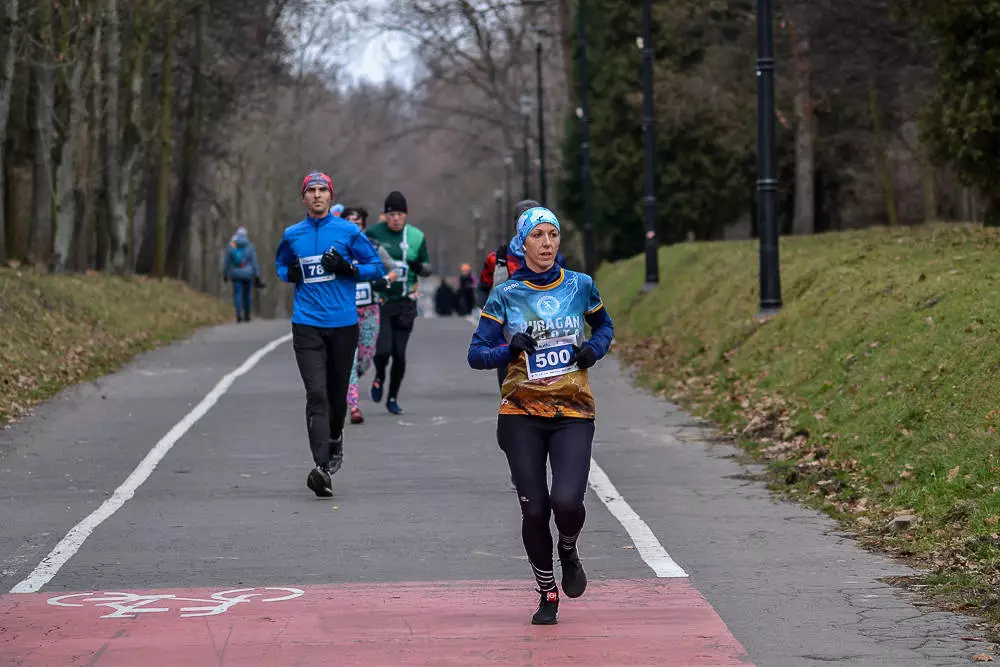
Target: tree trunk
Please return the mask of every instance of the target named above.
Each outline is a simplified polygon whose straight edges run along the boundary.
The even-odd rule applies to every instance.
[[[938,219],[936,186],[935,181],[935,169],[933,163],[923,154],[920,161],[923,183],[924,205],[924,218],[925,222],[934,222]]]
[[[85,59],[81,57],[75,63],[65,92],[69,98],[69,113],[61,149],[61,155],[57,175],[58,210],[57,214],[53,262],[53,270],[58,273],[63,273],[69,268],[76,221],[76,193],[77,160],[76,155],[77,139],[83,125],[84,101],[81,91],[86,67]]]
[[[790,23],[795,92],[794,97],[794,108],[796,119],[796,164],[793,233],[799,235],[815,233],[815,122],[811,91],[810,37],[807,13],[810,9],[803,4],[793,11]]]
[[[88,232],[94,243],[92,256],[89,261],[90,266],[98,270],[103,270],[108,266],[110,255],[108,208],[104,190],[102,186],[104,165],[101,154],[101,149],[104,132],[104,78],[103,55],[104,26],[100,25],[95,30],[92,54],[93,82],[90,100],[92,121],[90,143],[91,180],[87,185],[87,194],[92,203]]]
[[[190,264],[188,260],[194,196],[194,184],[197,178],[199,165],[198,149],[201,136],[202,112],[202,101],[205,95],[203,69],[205,45],[203,36],[207,30],[208,11],[207,2],[201,2],[197,9],[197,17],[195,57],[192,74],[192,82],[188,104],[185,115],[180,182],[177,203],[174,209],[177,213],[175,218],[170,241],[167,266],[168,274],[177,277],[191,278],[187,270]]]
[[[19,0],[6,0],[4,5],[2,33],[0,33],[0,101],[0,266],[7,260],[5,196],[5,162],[4,147],[6,143],[7,128],[11,105],[11,98],[20,32]]]
[[[145,53],[148,43],[148,24],[145,18],[133,21],[130,59],[128,117],[124,134],[122,169],[123,176],[121,182],[122,192],[119,198],[125,202],[125,208],[128,225],[129,252],[128,263],[129,271],[135,268],[135,220],[137,208],[135,186],[137,165],[140,161],[142,142],[142,95],[144,79]]]
[[[54,87],[52,11],[52,3],[44,1],[38,4],[37,16],[38,24],[38,41],[34,56],[34,127],[33,220],[31,236],[30,260],[37,266],[48,266],[52,251],[53,217],[53,178],[52,155],[54,104]]]
[[[107,61],[105,121],[105,130],[103,134],[104,196],[108,208],[110,240],[110,269],[116,273],[121,274],[125,272],[126,262],[129,255],[128,226],[125,203],[121,196],[121,163],[119,126],[119,91],[121,72],[120,26],[118,0],[107,0]]]
[[[881,123],[880,112],[875,84],[873,82],[869,88],[869,95],[870,109],[875,137],[876,157],[877,166],[881,177],[884,197],[889,225],[895,227],[898,223],[897,211],[887,149]]]
[[[155,236],[154,274],[161,279],[165,275],[167,252],[167,234],[169,203],[169,192],[173,147],[171,127],[172,122],[174,45],[176,30],[175,21],[171,11],[168,16],[168,27],[163,64],[160,133],[160,161],[158,178],[157,209]]]

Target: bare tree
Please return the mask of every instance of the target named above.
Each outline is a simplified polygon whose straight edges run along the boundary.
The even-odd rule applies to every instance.
[[[47,266],[52,251],[53,225],[53,178],[52,149],[55,81],[53,59],[53,4],[47,0],[39,0],[36,12],[37,30],[37,43],[34,55],[34,111],[33,115],[34,147],[33,199],[34,219],[31,229],[31,259],[36,266]]]
[[[19,10],[20,6],[19,0],[8,0],[3,3],[2,28],[0,35],[0,93],[0,263],[4,262],[7,256],[6,233],[6,200],[5,173],[6,157],[3,153],[7,135],[8,118],[10,113],[12,91],[17,52],[21,31]]]

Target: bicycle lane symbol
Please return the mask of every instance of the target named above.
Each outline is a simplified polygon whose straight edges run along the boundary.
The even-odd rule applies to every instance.
[[[264,603],[287,601],[303,596],[305,592],[297,588],[279,587],[268,587],[261,589],[263,593],[251,592],[259,589],[252,588],[234,589],[213,593],[207,598],[195,598],[181,597],[171,594],[140,594],[124,592],[95,592],[68,594],[54,597],[47,600],[48,605],[63,607],[84,607],[90,604],[115,610],[99,618],[137,618],[139,614],[152,613],[168,613],[172,610],[178,611],[181,618],[212,616],[222,614],[239,604],[257,601]],[[182,606],[178,608],[171,603],[200,603],[201,606]],[[275,597],[265,597],[276,593],[284,593]]]

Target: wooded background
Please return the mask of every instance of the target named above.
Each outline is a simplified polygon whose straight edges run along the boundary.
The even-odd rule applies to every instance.
[[[388,190],[406,193],[413,222],[427,231],[434,264],[453,276],[462,261],[476,264],[510,232],[509,204],[524,196],[524,145],[528,144],[528,194],[539,196],[535,47],[542,40],[549,202],[567,223],[566,252],[581,267],[577,27],[578,0],[3,0],[0,42],[0,261],[55,272],[93,270],[175,276],[222,296],[220,254],[237,226],[246,226],[257,246],[268,287],[261,294],[265,314],[287,313],[289,292],[274,279],[272,256],[282,230],[303,216],[298,186],[305,171],[320,168],[332,175],[338,201],[378,212]],[[775,0],[781,228],[784,233],[804,234],[879,224],[911,224],[938,219],[994,222],[1000,215],[1000,113],[996,93],[1000,69],[1000,1],[989,0]],[[657,199],[661,240],[746,238],[755,232],[756,79],[755,4],[752,0],[656,0],[654,4]],[[641,1],[586,0],[595,224],[600,258],[613,260],[642,250]],[[409,80],[374,84],[353,79],[362,48],[377,34],[407,46]]]

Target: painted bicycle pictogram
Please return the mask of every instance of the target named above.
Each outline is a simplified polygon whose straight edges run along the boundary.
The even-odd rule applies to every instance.
[[[251,588],[233,589],[213,593],[206,598],[191,598],[168,594],[141,594],[125,592],[99,592],[77,593],[57,596],[46,600],[49,605],[64,607],[84,607],[89,605],[113,609],[111,613],[105,614],[100,618],[137,618],[139,614],[179,612],[181,618],[212,616],[222,614],[239,604],[254,602],[270,603],[291,600],[303,596],[305,592],[297,588],[279,587],[266,587],[261,589]],[[179,607],[174,603],[187,604]]]

